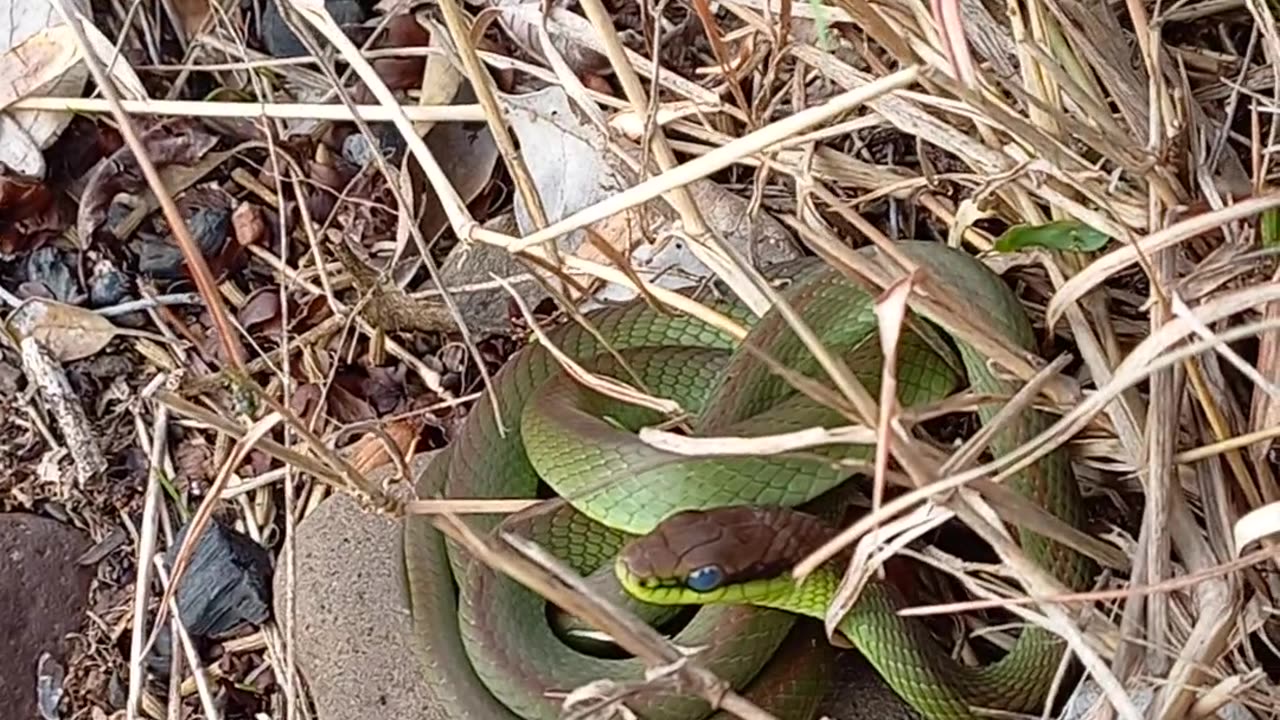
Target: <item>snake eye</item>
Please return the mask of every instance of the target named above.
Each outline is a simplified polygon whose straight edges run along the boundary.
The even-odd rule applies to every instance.
[[[697,568],[688,574],[685,580],[686,587],[698,592],[708,592],[717,588],[724,581],[724,576],[720,567],[716,565],[708,565]]]

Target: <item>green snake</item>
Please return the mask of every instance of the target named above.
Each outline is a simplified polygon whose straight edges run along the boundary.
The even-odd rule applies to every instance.
[[[761,457],[678,454],[641,442],[635,431],[669,419],[654,411],[608,398],[572,378],[544,346],[533,342],[505,364],[492,383],[503,429],[488,402],[477,402],[449,445],[433,458],[416,484],[419,497],[535,498],[543,482],[561,499],[507,517],[477,516],[468,519],[480,533],[500,528],[532,538],[635,610],[659,615],[666,605],[700,605],[672,640],[697,650],[698,661],[780,719],[810,718],[825,687],[831,645],[800,634],[797,616],[823,617],[844,567],[832,560],[798,587],[789,577],[792,564],[832,532],[821,512],[874,451],[870,446],[838,444]],[[706,701],[667,685],[644,686],[647,667],[636,658],[602,657],[566,643],[548,620],[546,602],[534,592],[469,557],[421,516],[406,521],[403,546],[406,588],[430,706],[440,720],[549,720],[563,716],[565,694],[602,679],[641,719],[696,720],[714,712]],[[756,319],[735,303],[716,307],[749,328],[742,343],[702,321],[637,302],[591,313],[588,330],[572,321],[550,331],[551,342],[583,367],[680,403],[693,436],[749,438],[807,428],[847,425],[843,416],[802,394],[759,358],[763,352],[791,370],[831,386],[817,361],[776,309]],[[872,580],[838,628],[924,720],[975,719],[982,708],[1039,713],[1066,651],[1062,641],[1040,628],[1025,628],[1003,660],[978,669],[952,659],[920,622],[894,614],[901,598],[891,584]],[[824,263],[813,261],[794,269],[780,296],[873,393],[879,390],[882,362],[873,295]],[[899,341],[896,375],[903,405],[940,400],[967,384],[976,393],[1012,394],[1018,385],[997,376],[986,357],[936,324],[915,314]],[[1034,333],[1019,301],[996,273],[963,251],[924,241],[903,241],[895,249],[965,301],[1016,346],[1034,352]],[[1009,482],[1074,528],[1082,525],[1082,498],[1066,457],[1057,450]],[[1095,569],[1086,557],[1028,531],[1018,534],[1024,550],[1072,589],[1086,589]],[[998,456],[1040,432],[1048,421],[1039,411],[1027,410],[997,433],[989,447]],[[875,250],[863,249],[887,268],[897,267]],[[987,423],[997,409],[987,405],[977,413]]]

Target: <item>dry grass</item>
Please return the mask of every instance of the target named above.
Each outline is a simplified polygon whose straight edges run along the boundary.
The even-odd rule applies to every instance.
[[[1273,259],[1260,250],[1259,217],[1280,205],[1269,184],[1280,82],[1280,43],[1271,7],[1260,0],[1153,9],[1131,0],[1122,8],[1064,0],[1030,0],[1004,18],[976,5],[916,0],[837,0],[821,12],[841,40],[838,52],[819,46],[810,3],[729,0],[718,16],[696,15],[709,47],[696,93],[624,46],[600,0],[580,3],[624,96],[601,95],[552,62],[550,70],[481,50],[457,0],[438,3],[457,64],[477,89],[476,105],[407,108],[380,82],[367,52],[348,41],[317,1],[291,0],[298,17],[350,64],[377,102],[357,107],[330,70],[254,58],[219,12],[191,42],[187,69],[206,67],[256,91],[262,104],[237,111],[264,126],[285,117],[334,117],[339,111],[276,102],[250,70],[271,68],[300,84],[332,89],[367,136],[366,121],[389,120],[399,129],[461,242],[492,244],[553,272],[539,279],[557,294],[594,279],[631,286],[678,312],[695,312],[738,334],[732,322],[631,272],[556,250],[554,239],[650,201],[669,203],[691,247],[728,287],[757,312],[778,305],[775,291],[706,222],[686,186],[701,177],[740,182],[753,204],[779,216],[810,251],[904,301],[902,278],[849,253],[850,246],[874,243],[890,255],[905,222],[945,229],[946,240],[980,254],[992,249],[991,217],[1008,225],[1077,218],[1114,238],[1106,251],[1095,254],[1032,252],[1016,257],[987,256],[1020,288],[1045,343],[1061,359],[1050,363],[1005,345],[968,304],[935,281],[913,278],[909,304],[936,316],[1029,388],[1013,400],[1057,411],[1055,426],[1012,454],[980,463],[981,437],[947,457],[901,428],[901,412],[868,393],[841,362],[814,345],[852,427],[875,430],[893,454],[876,458],[878,482],[893,463],[914,490],[887,501],[838,539],[846,547],[880,528],[910,533],[954,516],[991,544],[1026,597],[1011,596],[940,552],[919,556],[964,580],[979,600],[915,609],[916,614],[997,607],[1064,636],[1106,696],[1089,717],[1169,720],[1193,716],[1229,699],[1272,712],[1277,689],[1261,675],[1252,637],[1264,637],[1277,585],[1268,525],[1244,538],[1235,533],[1242,516],[1280,501],[1268,448],[1277,431],[1280,288]],[[180,392],[153,387],[135,417],[153,467],[172,466],[164,433],[178,419],[218,437],[221,470],[198,515],[232,502],[255,537],[271,524],[291,543],[294,524],[331,491],[353,492],[381,513],[438,513],[438,525],[484,559],[566,607],[574,606],[654,664],[673,662],[674,650],[591,598],[537,553],[469,533],[459,514],[521,506],[409,502],[363,479],[380,462],[404,463],[405,442],[384,425],[363,429],[366,456],[336,449],[350,429],[324,419],[317,427],[289,411],[294,351],[254,359],[225,308],[232,296],[203,269],[196,283],[217,324],[230,366]],[[566,87],[576,101],[643,120],[644,181],[603,202],[551,220],[542,209],[485,68],[519,68]],[[1012,544],[997,520],[1028,522],[1071,536],[999,492],[998,483],[1052,449],[1070,448],[1082,479],[1102,497],[1141,499],[1134,526],[1076,543],[1117,571],[1093,592],[1070,594]],[[485,229],[450,183],[415,124],[485,119],[536,229],[520,237]],[[253,251],[278,271],[279,288],[326,298],[337,319],[325,329],[404,360],[446,406],[493,399],[447,391],[436,368],[393,341],[343,289],[350,284],[317,244],[309,266],[290,267],[287,249]],[[137,537],[139,579],[131,613],[147,613],[151,553],[173,539],[158,505],[170,501],[153,472]],[[284,692],[288,717],[305,717],[293,666],[288,613],[259,637]],[[27,99],[24,106],[111,113],[123,130],[143,115],[192,111],[165,100],[120,102],[109,93],[103,102]],[[225,419],[231,399],[214,391],[226,380],[266,405],[254,427]],[[159,711],[140,683],[146,636],[135,622],[130,663],[130,710]],[[489,366],[448,288],[439,291],[461,346],[482,372]],[[868,152],[871,130],[891,131],[921,156],[910,166]],[[304,173],[273,155],[279,185],[261,189],[277,200],[310,192]],[[259,485],[233,475],[251,449],[283,464]],[[408,222],[408,237],[434,282],[440,277],[429,239]],[[158,175],[147,178],[173,228],[185,227]],[[404,170],[378,166],[399,208],[413,206],[396,179]],[[681,99],[699,104],[700,114],[672,113],[661,127],[649,121]],[[713,698],[722,690],[690,664],[691,687]],[[744,718],[762,713],[730,693],[724,706]],[[1152,710],[1140,712],[1133,701],[1139,688],[1155,689]],[[112,638],[130,624],[126,613],[104,635]],[[292,337],[289,349],[304,352],[312,338]],[[961,16],[971,44],[955,42]],[[213,716],[207,686],[193,686]],[[277,424],[286,429],[281,443],[266,438]],[[307,219],[302,238],[322,237]],[[238,112],[210,103],[207,114]]]

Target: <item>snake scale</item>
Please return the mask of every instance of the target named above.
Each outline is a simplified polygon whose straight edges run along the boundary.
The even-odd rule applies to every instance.
[[[790,566],[831,532],[821,517],[806,513],[854,473],[851,464],[870,458],[873,447],[843,444],[763,457],[674,454],[640,442],[635,430],[664,421],[657,412],[607,398],[572,379],[543,346],[532,342],[497,372],[492,386],[507,432],[501,433],[490,403],[476,402],[455,438],[427,467],[416,485],[420,497],[537,498],[541,481],[563,499],[503,518],[479,515],[469,519],[481,533],[501,528],[529,537],[644,611],[667,605],[700,605],[672,639],[683,647],[697,647],[699,662],[781,720],[810,718],[827,683],[831,645],[796,626],[797,616],[822,617],[844,567],[831,562],[797,587],[789,577]],[[606,678],[615,690],[637,687],[647,675],[641,660],[591,655],[564,642],[547,620],[546,601],[514,581],[474,561],[420,516],[407,521],[403,540],[405,587],[425,679],[423,689],[441,720],[550,720],[562,716],[565,693]],[[743,345],[757,348],[793,370],[830,386],[818,363],[776,310],[756,319],[734,304],[717,308],[750,328],[743,344],[700,321],[639,302],[591,314],[595,334],[572,322],[551,331],[554,344],[585,367],[681,403],[693,435],[751,437],[848,422],[796,390]],[[901,598],[890,584],[872,580],[838,628],[866,657],[893,690],[927,720],[976,719],[980,708],[1039,713],[1066,647],[1046,630],[1025,627],[1004,659],[982,668],[954,661],[918,621],[894,614]],[[830,267],[815,260],[793,275],[781,294],[832,353],[842,357],[871,392],[878,392],[882,365],[873,297]],[[974,392],[1011,394],[1018,386],[996,376],[983,355],[925,318],[900,338],[897,374],[903,405],[939,400],[968,383]],[[1013,344],[1034,352],[1034,335],[1019,301],[997,274],[963,251],[924,241],[902,241],[896,250],[966,301]],[[1082,501],[1066,456],[1058,450],[1011,480],[1012,486],[1073,526],[1081,527]],[[628,708],[646,720],[698,720],[714,712],[702,699],[662,687],[623,695]],[[1072,589],[1086,588],[1095,568],[1087,558],[1037,535],[1020,532],[1022,548]],[[1048,421],[1039,411],[1027,410],[994,435],[990,451],[1001,455],[1042,430]],[[977,414],[985,424],[998,409],[986,405]],[[891,267],[875,249],[862,249]]]

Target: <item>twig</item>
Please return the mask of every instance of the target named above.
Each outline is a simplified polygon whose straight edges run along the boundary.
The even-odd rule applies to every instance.
[[[162,491],[160,478],[168,428],[168,408],[156,403],[156,414],[153,423],[153,433],[146,487],[138,541],[138,554],[136,560],[137,575],[135,581],[129,665],[130,670],[126,708],[129,719],[134,720],[139,710],[145,676],[143,665],[143,647],[145,638],[146,616],[152,565],[151,559],[155,553],[158,523],[157,518],[160,496]]]

